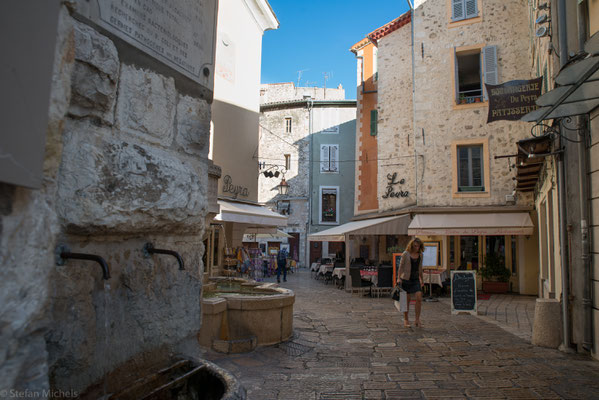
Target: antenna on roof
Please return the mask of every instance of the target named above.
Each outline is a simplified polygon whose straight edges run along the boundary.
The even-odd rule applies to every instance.
[[[330,77],[328,72],[323,72],[324,82],[324,99],[326,99],[326,82]]]
[[[298,70],[297,73],[298,71],[298,76],[297,83],[296,87],[299,87],[300,85],[301,77],[303,72],[310,70],[308,69],[304,69],[302,70]]]

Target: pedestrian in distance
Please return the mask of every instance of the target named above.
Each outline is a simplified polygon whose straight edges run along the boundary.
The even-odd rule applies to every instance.
[[[420,320],[422,301],[423,272],[422,263],[423,243],[419,238],[415,238],[410,241],[401,257],[397,282],[403,290],[407,292],[407,310],[404,314],[404,327],[410,327],[409,316],[409,312],[410,302],[413,297],[416,301],[415,306],[415,327],[423,327]]]
[[[277,257],[277,282],[280,283],[280,281],[281,271],[283,274],[283,281],[286,282],[287,268],[286,270],[287,256],[287,250],[284,248],[279,250]]]

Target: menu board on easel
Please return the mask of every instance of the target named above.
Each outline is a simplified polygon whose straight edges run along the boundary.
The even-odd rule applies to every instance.
[[[477,314],[477,303],[476,280],[476,271],[451,271],[451,314],[468,313],[475,315]]]
[[[424,248],[423,253],[423,268],[433,268],[439,265],[438,261],[438,257],[439,243],[437,242],[426,242],[422,244]]]

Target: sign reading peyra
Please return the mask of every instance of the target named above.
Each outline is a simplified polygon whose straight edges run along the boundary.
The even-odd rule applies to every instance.
[[[489,102],[488,115],[487,123],[499,120],[520,120],[526,114],[537,109],[536,100],[541,94],[542,77],[530,80],[514,80],[498,85],[485,84]]]
[[[126,42],[193,80],[211,89],[213,80],[209,79],[214,67],[214,47],[216,15],[217,9],[215,0],[79,0],[77,6],[77,12]]]

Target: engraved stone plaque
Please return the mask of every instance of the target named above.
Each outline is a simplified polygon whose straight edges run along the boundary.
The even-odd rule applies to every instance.
[[[213,88],[215,30],[217,15],[217,0],[78,0],[76,12],[103,29],[212,91]]]

